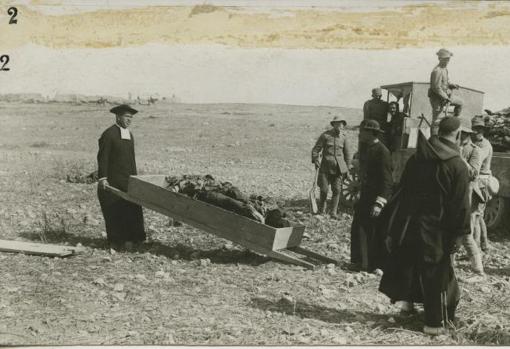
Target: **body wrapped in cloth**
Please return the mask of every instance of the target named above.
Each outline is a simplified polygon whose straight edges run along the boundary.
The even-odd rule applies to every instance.
[[[221,182],[216,180],[210,175],[185,175],[181,176],[170,176],[166,177],[167,186],[166,189],[186,195],[191,198],[208,203],[276,228],[288,227],[291,226],[286,213],[273,199],[253,195],[249,196],[245,194],[238,188],[234,186],[229,182]]]

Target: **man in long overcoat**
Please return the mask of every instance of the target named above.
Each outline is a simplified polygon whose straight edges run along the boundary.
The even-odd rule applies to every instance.
[[[428,141],[420,131],[416,153],[408,161],[400,182],[400,187],[387,206],[389,219],[387,228],[388,236],[386,242],[390,255],[380,285],[379,290],[388,296],[392,302],[403,301],[409,311],[414,302],[424,303],[425,321],[424,332],[433,335],[443,334],[450,320],[454,321],[456,308],[460,297],[459,288],[455,276],[451,257],[464,236],[470,233],[469,175],[467,166],[461,158],[459,152],[460,122],[458,117],[445,117],[439,124],[439,136],[432,136]]]
[[[372,272],[382,268],[385,254],[384,239],[378,228],[379,218],[381,212],[391,195],[393,185],[392,170],[392,161],[390,152],[378,137],[383,131],[377,121],[368,119],[361,122],[359,138],[365,149],[364,153],[360,155],[360,199],[356,205],[351,231],[351,261],[356,269]]]
[[[104,186],[109,185],[125,192],[127,191],[129,175],[137,175],[134,139],[133,134],[128,130],[132,117],[138,112],[127,105],[119,105],[110,110],[116,117],[116,123],[104,131],[99,140],[99,150],[97,155],[99,180],[98,187],[98,196],[105,223],[108,241],[111,247],[115,249],[123,247],[129,248],[135,243],[143,242],[146,237],[144,229],[143,214],[141,207],[125,200],[106,190]]]
[[[341,193],[342,183],[342,178],[348,174],[352,157],[352,153],[351,146],[343,129],[347,122],[338,117],[334,117],[330,123],[333,128],[322,133],[312,150],[312,162],[319,171],[317,184],[320,190],[319,211],[320,215],[326,212],[326,201],[330,185],[331,187],[333,196],[332,197],[330,214],[332,218],[337,218],[337,211]],[[322,151],[322,160],[319,159]]]

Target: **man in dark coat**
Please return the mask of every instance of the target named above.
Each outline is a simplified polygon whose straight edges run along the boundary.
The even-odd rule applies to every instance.
[[[120,105],[110,110],[116,117],[116,123],[104,131],[99,140],[99,149],[97,157],[98,163],[98,196],[106,227],[108,241],[111,247],[115,249],[123,247],[130,248],[135,243],[143,242],[146,237],[144,229],[143,214],[141,207],[125,200],[105,190],[105,186],[109,185],[125,192],[127,191],[129,175],[137,175],[134,146],[134,137],[128,129],[132,118],[138,112],[127,105]]]
[[[351,229],[351,261],[357,269],[360,268],[365,271],[380,273],[385,255],[384,238],[380,233],[378,217],[390,197],[393,185],[392,172],[392,161],[390,152],[378,138],[379,134],[383,132],[376,120],[363,120],[360,126],[359,142],[365,146],[365,151],[360,158],[360,199],[356,205],[354,217]]]
[[[312,150],[312,162],[318,171],[318,179],[317,183],[320,189],[319,215],[325,213],[326,209],[326,203],[329,187],[330,185],[333,193],[330,214],[332,218],[337,218],[337,211],[341,193],[342,183],[342,178],[348,174],[352,157],[351,147],[343,130],[347,122],[335,116],[330,123],[333,128],[321,134]],[[318,160],[322,151],[322,161]]]
[[[460,137],[460,119],[455,117],[445,117],[439,124],[439,136],[432,136],[429,141],[420,131],[416,153],[407,162],[398,190],[387,206],[388,226],[386,244],[390,254],[380,285],[379,290],[388,296],[392,302],[403,301],[406,310],[412,310],[414,302],[423,303],[425,312],[425,323],[424,332],[433,335],[445,333],[450,320],[454,320],[456,307],[460,298],[459,288],[455,276],[451,257],[463,239],[470,231],[469,175],[467,166],[460,157],[458,142]]]
[[[372,98],[364,103],[363,110],[364,120],[370,119],[375,120],[382,126],[387,122],[388,104],[387,102],[382,100],[382,88],[373,88],[372,91]]]

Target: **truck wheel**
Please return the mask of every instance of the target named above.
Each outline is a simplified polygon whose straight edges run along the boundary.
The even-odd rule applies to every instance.
[[[485,210],[484,219],[488,229],[494,230],[495,229],[502,226],[510,213],[509,211],[510,207],[508,200],[502,197],[494,197],[488,202]]]

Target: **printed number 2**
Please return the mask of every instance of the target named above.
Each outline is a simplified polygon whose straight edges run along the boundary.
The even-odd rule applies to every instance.
[[[7,12],[11,17],[9,23],[10,24],[17,24],[17,19],[16,19],[18,12],[17,8],[15,7],[10,7]]]
[[[1,55],[0,58],[0,63],[4,63],[3,64],[0,69],[0,71],[8,71],[11,69],[7,67],[6,66],[9,61],[9,55]]]

